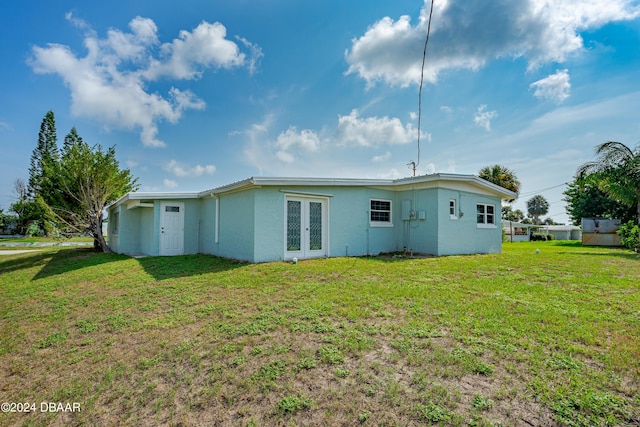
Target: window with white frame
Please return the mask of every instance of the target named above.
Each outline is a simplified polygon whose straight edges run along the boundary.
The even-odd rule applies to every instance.
[[[456,210],[456,200],[454,199],[450,199],[449,202],[449,211],[450,219],[457,219]]]
[[[495,227],[495,205],[490,204],[477,203],[477,225],[480,227]]]
[[[392,226],[391,201],[389,200],[371,199],[370,202],[370,222],[372,226]]]

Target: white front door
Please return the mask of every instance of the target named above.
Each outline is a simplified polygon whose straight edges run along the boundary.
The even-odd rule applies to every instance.
[[[184,203],[170,202],[161,202],[160,206],[161,210],[160,215],[160,246],[159,255],[182,255],[184,251]]]
[[[324,257],[328,255],[327,242],[328,229],[327,212],[327,199],[289,197],[285,198],[285,259],[291,259],[295,257],[301,259],[319,257]]]

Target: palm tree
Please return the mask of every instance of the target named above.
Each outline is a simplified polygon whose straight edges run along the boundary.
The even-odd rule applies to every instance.
[[[484,167],[479,172],[478,176],[481,178],[507,189],[516,193],[519,193],[520,187],[520,183],[513,171],[504,166],[497,164]]]
[[[538,225],[541,223],[539,217],[548,213],[549,207],[549,203],[544,197],[540,195],[536,195],[527,201],[527,210],[529,215],[533,218],[534,224]]]
[[[595,152],[597,157],[595,161],[585,163],[577,171],[578,177],[595,182],[601,190],[629,206],[636,206],[638,223],[640,226],[640,144],[634,150],[619,142],[609,141],[597,146]],[[640,242],[636,252],[640,253]]]

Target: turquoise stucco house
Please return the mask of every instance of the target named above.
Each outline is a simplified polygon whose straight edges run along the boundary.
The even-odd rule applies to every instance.
[[[517,194],[472,175],[438,173],[402,179],[282,178],[256,177],[200,192],[186,193],[149,193],[137,192],[126,194],[107,208],[109,244],[114,252],[132,255],[174,255],[202,253],[252,262],[260,262],[321,257],[372,255],[387,252],[402,251],[404,247],[416,253],[440,255],[483,253],[500,253],[502,240],[501,201],[517,198]]]

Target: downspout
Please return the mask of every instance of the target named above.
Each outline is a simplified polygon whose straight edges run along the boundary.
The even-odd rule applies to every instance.
[[[366,225],[367,223],[366,230],[366,255],[369,256],[370,254],[370,247],[369,249],[370,241],[370,211],[365,211],[366,215]]]
[[[215,199],[215,220],[214,237],[214,241],[217,245],[219,242],[219,228],[220,230],[219,221],[220,214],[219,216],[220,204],[219,197],[214,195]]]

